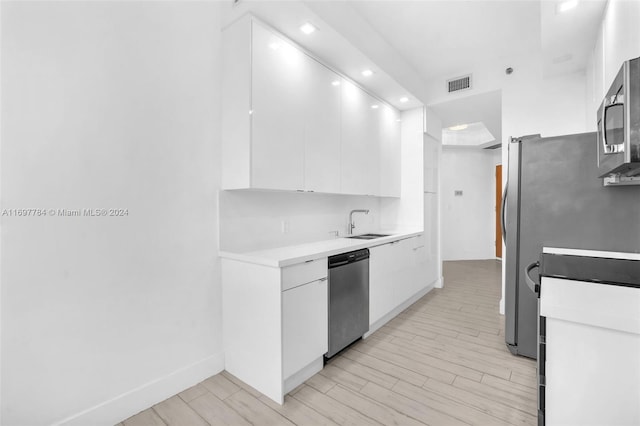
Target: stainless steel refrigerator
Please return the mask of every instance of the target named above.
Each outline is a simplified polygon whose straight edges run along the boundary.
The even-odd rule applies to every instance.
[[[536,359],[537,335],[537,295],[526,285],[525,268],[538,260],[544,246],[553,247],[640,253],[640,186],[604,187],[598,173],[597,154],[598,150],[596,132],[547,138],[537,135],[511,139],[508,145],[509,153],[508,179],[503,204],[503,221],[505,244],[506,279],[505,284],[505,338],[507,346],[512,353]]]

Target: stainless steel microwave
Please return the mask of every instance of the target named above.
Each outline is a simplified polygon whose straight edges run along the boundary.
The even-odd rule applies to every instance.
[[[625,62],[616,76],[597,112],[598,126],[598,164],[600,177],[605,179],[605,184],[640,184],[640,57]]]

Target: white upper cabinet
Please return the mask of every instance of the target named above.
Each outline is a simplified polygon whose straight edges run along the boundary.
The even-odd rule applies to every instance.
[[[295,190],[304,189],[304,152],[306,89],[309,79],[307,62],[311,60],[303,52],[258,24],[254,22],[252,34],[252,102],[251,115],[252,122],[251,145],[251,186],[258,188]]]
[[[380,191],[378,195],[388,197],[400,197],[401,193],[401,155],[400,132],[400,115],[398,111],[387,105],[381,105],[379,117],[380,135],[380,162],[379,185]]]
[[[342,99],[341,192],[345,194],[379,195],[379,175],[380,131],[378,120],[381,103],[377,100],[346,79],[342,79]]]
[[[341,135],[341,80],[340,76],[315,60],[307,57],[307,68],[309,79],[305,96],[306,101],[305,140],[305,159],[304,163],[305,181],[304,190],[329,193],[340,193],[340,157]]]
[[[396,110],[381,102],[308,55],[293,43],[250,16],[246,16],[226,29],[223,34],[223,43],[222,182],[222,189],[273,189],[368,195],[399,196],[400,178],[399,128]]]

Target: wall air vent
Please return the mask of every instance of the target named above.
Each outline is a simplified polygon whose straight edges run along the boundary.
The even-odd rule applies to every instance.
[[[464,76],[455,78],[447,80],[447,87],[448,93],[457,92],[457,91],[466,90],[470,89],[472,81],[471,82],[472,75],[471,74]]]

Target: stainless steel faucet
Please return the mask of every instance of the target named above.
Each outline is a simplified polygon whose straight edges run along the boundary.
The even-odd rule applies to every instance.
[[[355,227],[354,223],[353,222],[353,217],[352,217],[354,213],[361,213],[368,214],[370,210],[366,209],[355,209],[357,210],[352,210],[349,215],[349,219],[348,232],[350,234],[352,234]]]

